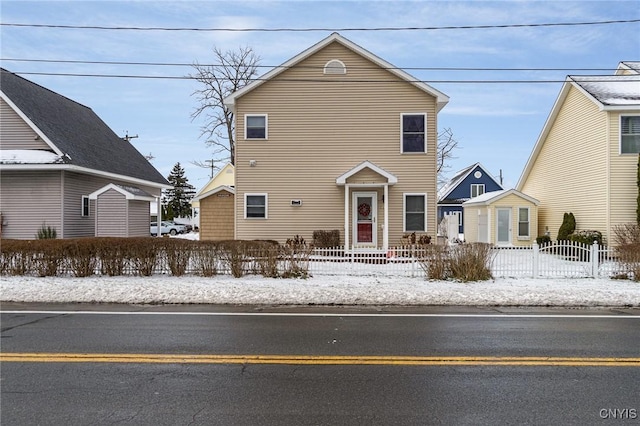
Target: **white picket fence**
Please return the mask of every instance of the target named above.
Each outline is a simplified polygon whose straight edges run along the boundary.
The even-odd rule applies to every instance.
[[[585,277],[608,277],[619,271],[619,267],[610,248],[596,244],[588,245],[566,241],[559,241],[540,246],[535,244],[525,247],[493,247],[492,252],[491,270],[494,277],[562,278]],[[344,247],[330,248],[315,248],[310,256],[309,271],[311,275],[393,276],[424,277],[425,273],[419,261],[427,256],[425,248],[417,246],[393,247],[386,251],[373,249],[353,249],[345,251]]]

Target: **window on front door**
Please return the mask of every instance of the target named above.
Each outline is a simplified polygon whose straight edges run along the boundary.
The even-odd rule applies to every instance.
[[[426,231],[426,196],[423,194],[405,194],[404,204],[405,218],[405,232],[413,232],[418,231],[422,232]]]
[[[426,114],[421,113],[419,114],[402,114],[401,117],[401,153],[426,153]]]
[[[471,184],[471,198],[484,194],[485,190],[485,185],[483,184]]]
[[[621,116],[621,154],[635,154],[640,153],[640,116]]]

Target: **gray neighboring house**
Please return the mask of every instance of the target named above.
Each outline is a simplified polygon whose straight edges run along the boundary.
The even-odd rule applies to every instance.
[[[163,190],[171,187],[165,178],[127,141],[118,136],[89,108],[6,70],[1,68],[0,91],[0,218],[2,238],[33,239],[43,223],[56,229],[58,238],[69,238],[99,236],[149,236],[150,203],[155,202]]]

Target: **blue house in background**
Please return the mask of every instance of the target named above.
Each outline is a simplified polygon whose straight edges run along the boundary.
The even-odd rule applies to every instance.
[[[494,178],[480,163],[476,163],[457,172],[438,192],[438,201],[437,205],[438,217],[438,223],[446,215],[458,213],[459,221],[459,233],[464,234],[463,213],[462,203],[472,198],[488,192],[496,191],[504,189],[499,181]]]

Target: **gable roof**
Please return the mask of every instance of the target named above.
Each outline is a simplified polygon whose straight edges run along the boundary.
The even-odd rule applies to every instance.
[[[155,202],[156,198],[148,193],[140,189],[141,188],[119,185],[111,183],[89,194],[89,199],[95,200],[102,194],[110,190],[114,190],[119,193],[125,196],[126,200],[133,200]]]
[[[388,184],[392,185],[396,184],[398,180],[396,176],[390,173],[378,166],[368,161],[363,161],[363,162],[346,172],[340,176],[336,180],[336,184],[340,186],[346,185],[346,180],[366,168],[371,170],[387,179]]]
[[[481,195],[473,198],[463,203],[463,206],[478,205],[488,205],[509,195],[513,194],[536,205],[539,205],[539,201],[534,198],[514,189],[510,189],[508,190],[504,190],[488,192]]]
[[[235,188],[230,186],[225,185],[221,185],[213,189],[200,194],[193,197],[191,201],[200,201],[203,199],[222,191],[226,191],[230,193],[235,195]]]
[[[613,76],[569,76],[566,81],[571,81],[573,85],[581,90],[597,104],[601,110],[626,109],[629,107],[636,109],[640,106],[640,76],[634,75],[617,75]]]
[[[439,203],[447,199],[448,196],[469,176],[471,172],[477,168],[481,168],[485,175],[490,177],[499,187],[503,187],[494,177],[491,173],[490,173],[478,162],[467,167],[457,172],[438,192],[438,201]]]
[[[548,117],[529,157],[518,182],[516,188],[521,189],[532,168],[543,145],[560,111],[569,92],[572,87],[576,88],[599,107],[600,111],[640,111],[640,75],[616,75],[614,76],[568,76],[564,83]]]
[[[625,71],[636,74],[640,74],[640,61],[621,61],[618,66],[618,69],[616,70],[616,74],[621,74],[625,72]]]
[[[425,83],[419,81],[414,77],[342,36],[339,33],[335,32],[287,61],[281,65],[271,70],[265,74],[259,79],[230,95],[224,99],[224,104],[231,107],[238,98],[255,89],[264,83],[319,51],[330,44],[336,42],[369,60],[377,65],[413,85],[423,91],[435,97],[437,101],[437,111],[439,111],[450,101],[448,96]]]
[[[169,187],[167,180],[140,154],[132,144],[116,135],[91,109],[72,100],[1,68],[0,93],[2,98],[38,135],[57,155],[61,156],[63,165],[81,172],[96,172],[125,180],[136,180],[155,187]]]
[[[228,163],[219,170],[200,190],[198,190],[192,199],[192,201],[197,197],[198,197],[206,192],[210,191],[209,186],[217,180],[222,177],[226,174],[235,174],[235,168],[233,164]],[[220,187],[219,185],[214,188]],[[234,185],[229,185],[232,186]]]

